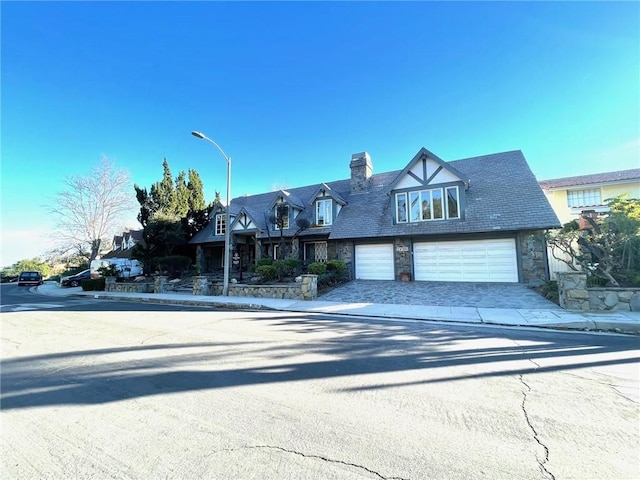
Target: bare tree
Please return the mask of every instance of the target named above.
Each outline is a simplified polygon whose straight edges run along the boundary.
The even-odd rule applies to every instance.
[[[65,188],[56,194],[48,208],[57,221],[57,238],[62,245],[69,246],[69,250],[77,249],[82,252],[88,252],[89,263],[98,255],[104,242],[109,240],[124,224],[125,217],[135,211],[135,198],[128,171],[115,169],[114,165],[107,157],[103,157],[91,174],[68,177],[63,181]]]

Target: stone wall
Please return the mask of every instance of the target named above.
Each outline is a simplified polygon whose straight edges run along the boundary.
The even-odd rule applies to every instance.
[[[149,293],[154,291],[152,283],[144,282],[118,283],[115,281],[115,277],[107,277],[105,280],[105,291],[109,292],[128,293]]]
[[[411,242],[410,238],[396,238],[394,242],[394,256],[395,280],[409,281],[412,280],[412,265]]]
[[[640,312],[640,288],[587,288],[586,281],[586,274],[581,272],[557,272],[560,307],[569,310],[592,311],[627,311]]]
[[[589,309],[593,311],[607,311],[611,310],[620,311],[629,311],[640,312],[640,288],[588,288],[589,298]]]
[[[355,257],[355,252],[353,242],[347,241],[340,241],[336,242],[337,248],[337,259],[344,261],[347,266],[347,270],[350,278],[351,279],[355,278],[355,273],[354,269],[355,263],[354,261]]]
[[[548,272],[546,250],[546,242],[543,231],[520,233],[518,236],[518,246],[520,254],[522,273],[522,282],[529,285],[537,286],[548,281]]]
[[[256,285],[234,284],[229,284],[229,296],[238,297],[265,298],[300,300],[313,300],[317,299],[317,275],[301,275],[301,281],[291,284]],[[194,277],[193,292],[194,295],[208,295],[221,296],[223,292],[223,285],[218,283],[210,284],[206,277]]]

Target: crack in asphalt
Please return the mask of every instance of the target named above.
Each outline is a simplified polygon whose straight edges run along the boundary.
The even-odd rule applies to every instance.
[[[361,469],[383,480],[410,480],[403,477],[386,477],[375,471],[364,466],[339,460],[332,459],[318,455],[307,454],[277,446],[269,445],[260,445],[250,446],[248,445],[243,447],[220,450],[214,453],[222,451],[230,452],[231,451],[246,449],[266,449],[277,450],[283,452],[300,456],[306,458],[318,459],[326,462],[339,464],[353,467]]]
[[[519,380],[526,389],[522,391],[523,396],[521,406],[526,422],[533,434],[534,440],[544,449],[544,458],[542,461],[535,455],[542,473],[547,479],[556,480],[554,475],[545,467],[549,459],[549,449],[540,439],[537,431],[533,425],[526,409],[526,404],[528,397],[528,393],[531,392],[531,387],[524,381],[523,374],[518,375]],[[527,359],[539,369],[540,365],[530,359]]]

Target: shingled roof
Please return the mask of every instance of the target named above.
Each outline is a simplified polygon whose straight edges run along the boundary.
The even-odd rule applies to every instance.
[[[371,175],[368,192],[352,194],[349,179],[313,184],[307,186],[287,189],[288,194],[306,204],[304,212],[300,214],[312,220],[314,213],[312,202],[319,189],[328,186],[337,197],[347,203],[334,219],[332,226],[311,228],[302,232],[301,237],[329,233],[329,239],[353,239],[416,235],[439,235],[544,229],[560,227],[559,221],[529,167],[521,151],[506,152],[458,160],[446,163],[470,181],[466,193],[465,220],[434,221],[399,224],[393,224],[393,201],[388,191],[396,182],[402,170]],[[232,215],[245,208],[262,231],[266,231],[268,218],[275,198],[281,192],[276,191],[255,195],[239,197],[232,200]],[[223,241],[223,236],[214,236],[213,227],[209,225],[192,239],[190,243],[199,243]],[[289,229],[285,229],[284,234],[290,237],[297,229],[295,222],[291,220]]]
[[[594,185],[596,184],[621,183],[636,181],[640,181],[640,168],[632,169],[594,174],[576,176],[545,180],[539,182],[540,186],[545,190],[555,189],[567,187]]]
[[[465,219],[461,221],[440,221],[393,224],[391,220],[393,204],[390,198],[382,194],[386,184],[392,182],[400,172],[393,172],[372,176],[372,186],[368,193],[347,197],[349,204],[336,219],[330,238],[335,239],[385,237],[411,235],[439,235],[556,228],[560,226],[559,221],[539,186],[520,150],[501,153],[447,162],[471,181],[466,193]]]

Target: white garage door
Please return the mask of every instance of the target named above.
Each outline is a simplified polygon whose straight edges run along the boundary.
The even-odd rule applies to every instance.
[[[515,239],[496,239],[488,240],[414,243],[414,272],[416,280],[429,281],[458,281],[481,282],[518,282],[518,275]]]
[[[375,244],[373,245],[357,245],[355,251],[355,263],[356,279],[383,280],[394,280],[394,269],[393,244]]]

